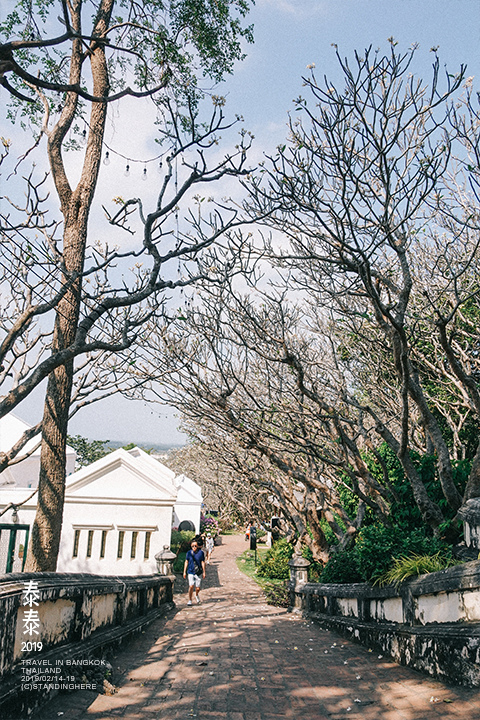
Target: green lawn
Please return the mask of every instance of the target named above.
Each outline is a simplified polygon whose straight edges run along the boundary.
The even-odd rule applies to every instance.
[[[245,574],[254,580],[262,589],[268,604],[283,607],[289,607],[289,593],[286,581],[278,579],[266,578],[259,576],[256,571],[255,560],[255,552],[250,550],[245,550],[236,560],[237,567]],[[257,562],[264,557],[268,549],[264,547],[257,547]]]
[[[258,576],[256,572],[255,559],[255,551],[247,549],[236,559],[237,567],[245,574],[256,581],[263,589],[266,585],[277,584],[282,584],[283,580],[274,580]],[[257,565],[266,555],[268,548],[257,545]]]

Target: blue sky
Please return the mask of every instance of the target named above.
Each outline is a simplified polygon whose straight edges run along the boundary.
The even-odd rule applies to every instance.
[[[462,63],[467,64],[467,75],[479,78],[480,0],[258,0],[249,17],[255,28],[255,44],[246,48],[248,55],[245,61],[237,66],[234,76],[227,79],[218,92],[227,96],[226,115],[243,114],[243,126],[255,134],[253,157],[256,162],[263,152],[271,152],[286,136],[287,113],[292,109],[292,101],[302,93],[302,75],[308,74],[307,65],[315,63],[317,80],[325,74],[334,83],[339,81],[340,75],[332,43],[337,44],[341,54],[351,57],[355,48],[360,52],[369,45],[388,51],[388,38],[394,36],[400,50],[406,50],[414,43],[420,44],[413,70],[426,81],[430,80],[433,57],[430,48],[436,46],[441,62],[452,73],[456,73]],[[184,439],[175,429],[177,422],[172,411],[119,398],[115,398],[87,409],[72,420],[70,431],[92,438],[152,443],[179,443]],[[137,125],[134,139],[130,133],[122,138],[122,150],[133,157],[148,157],[154,150],[147,126],[144,138]],[[42,399],[39,394],[15,412],[30,423],[36,421]],[[102,183],[107,194],[120,194],[117,186],[113,187],[106,175]],[[118,172],[111,177],[118,183]]]
[[[258,141],[268,147],[275,135],[280,143],[285,134],[286,113],[292,108],[292,100],[302,93],[302,75],[308,75],[306,66],[315,62],[317,79],[327,75],[334,83],[341,78],[332,43],[336,43],[342,55],[351,57],[355,49],[360,51],[369,46],[388,51],[388,38],[393,36],[398,43],[398,48],[405,50],[414,43],[419,43],[415,68],[425,80],[429,79],[432,61],[431,47],[436,46],[442,64],[446,64],[450,72],[455,73],[462,62],[468,64],[468,75],[477,75],[480,58],[480,2],[476,0],[258,0],[250,15],[255,27],[255,45],[247,48],[248,56],[223,86],[228,95],[227,108],[243,114],[246,127],[252,130]]]

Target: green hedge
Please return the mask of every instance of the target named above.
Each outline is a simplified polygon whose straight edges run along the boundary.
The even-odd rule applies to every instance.
[[[444,541],[427,535],[426,531],[423,527],[406,533],[405,528],[370,525],[362,529],[358,534],[355,545],[352,549],[335,553],[325,566],[319,577],[319,582],[335,583],[374,582],[391,568],[397,558],[414,554],[424,556],[440,553],[447,558],[451,555],[451,549]]]
[[[191,531],[184,531],[172,530],[171,535],[171,541],[170,543],[171,551],[177,554],[180,552],[186,552],[190,549],[190,545],[192,540],[195,536],[195,532]]]
[[[283,538],[276,542],[267,552],[264,559],[259,563],[257,571],[258,575],[272,579],[289,579],[289,569],[288,562],[291,558],[293,554],[293,545],[287,539]]]

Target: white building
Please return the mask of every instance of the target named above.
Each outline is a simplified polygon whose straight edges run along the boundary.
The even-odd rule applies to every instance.
[[[201,489],[195,482],[183,475],[178,476],[158,460],[137,447],[129,451],[119,449],[74,473],[75,453],[70,447],[67,454],[67,476],[62,530],[57,568],[59,572],[81,572],[110,575],[131,575],[156,573],[155,555],[170,544],[172,526],[178,525],[182,520],[190,520],[199,532],[202,500]],[[40,453],[38,448],[31,456],[0,474],[0,511],[10,507],[0,518],[0,574],[6,570],[16,572],[22,571],[24,551],[36,513],[37,495],[33,492],[38,485]],[[29,426],[14,416],[10,415],[0,421],[0,449],[8,450]],[[34,448],[38,441],[31,440],[28,449]]]
[[[173,479],[166,473],[166,469],[138,447],[129,452],[119,449],[71,475],[67,480],[61,542],[57,570],[67,572],[85,572],[110,575],[132,575],[151,574],[156,572],[155,555],[170,543],[172,513],[177,494]]]
[[[18,487],[33,488],[38,486],[40,459],[40,436],[38,435],[30,440],[19,453],[18,459],[29,453],[28,457],[9,467],[0,474],[0,487],[9,485]],[[0,452],[8,452],[21,437],[31,426],[11,413],[0,419]],[[66,469],[67,475],[71,474],[75,469],[76,451],[67,445],[66,460]]]
[[[173,482],[174,475],[138,447],[129,452],[119,449],[67,477],[61,539],[57,568],[58,572],[81,572],[108,575],[142,575],[156,572],[155,554],[170,545],[173,509],[178,492]],[[0,519],[0,523],[14,527],[16,536],[12,572],[22,571],[23,551],[36,514],[37,495],[32,496],[24,505],[18,505],[31,496],[33,490],[9,485],[0,487],[0,510],[11,504],[18,506],[14,512],[11,508]],[[4,558],[10,538],[9,528],[4,527],[5,540],[0,534],[0,573],[5,570]]]
[[[174,482],[177,489],[177,499],[174,506],[173,521],[173,526],[178,527],[182,521],[186,520],[193,523],[197,534],[200,530],[200,519],[203,500],[201,489],[199,485],[186,475],[182,474],[175,477]]]

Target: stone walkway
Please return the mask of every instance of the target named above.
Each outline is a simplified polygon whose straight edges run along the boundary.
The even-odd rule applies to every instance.
[[[36,720],[52,720],[63,716],[64,720],[188,720],[193,717],[202,720],[346,720],[351,718],[357,720],[480,720],[480,693],[476,690],[449,687],[396,664],[284,610],[266,605],[257,585],[237,570],[235,559],[246,547],[243,537],[223,537],[223,544],[215,549],[199,605],[187,607],[185,594],[176,595],[176,609],[157,621],[116,655],[113,661],[118,692],[112,696],[83,692],[60,695],[35,716]]]

